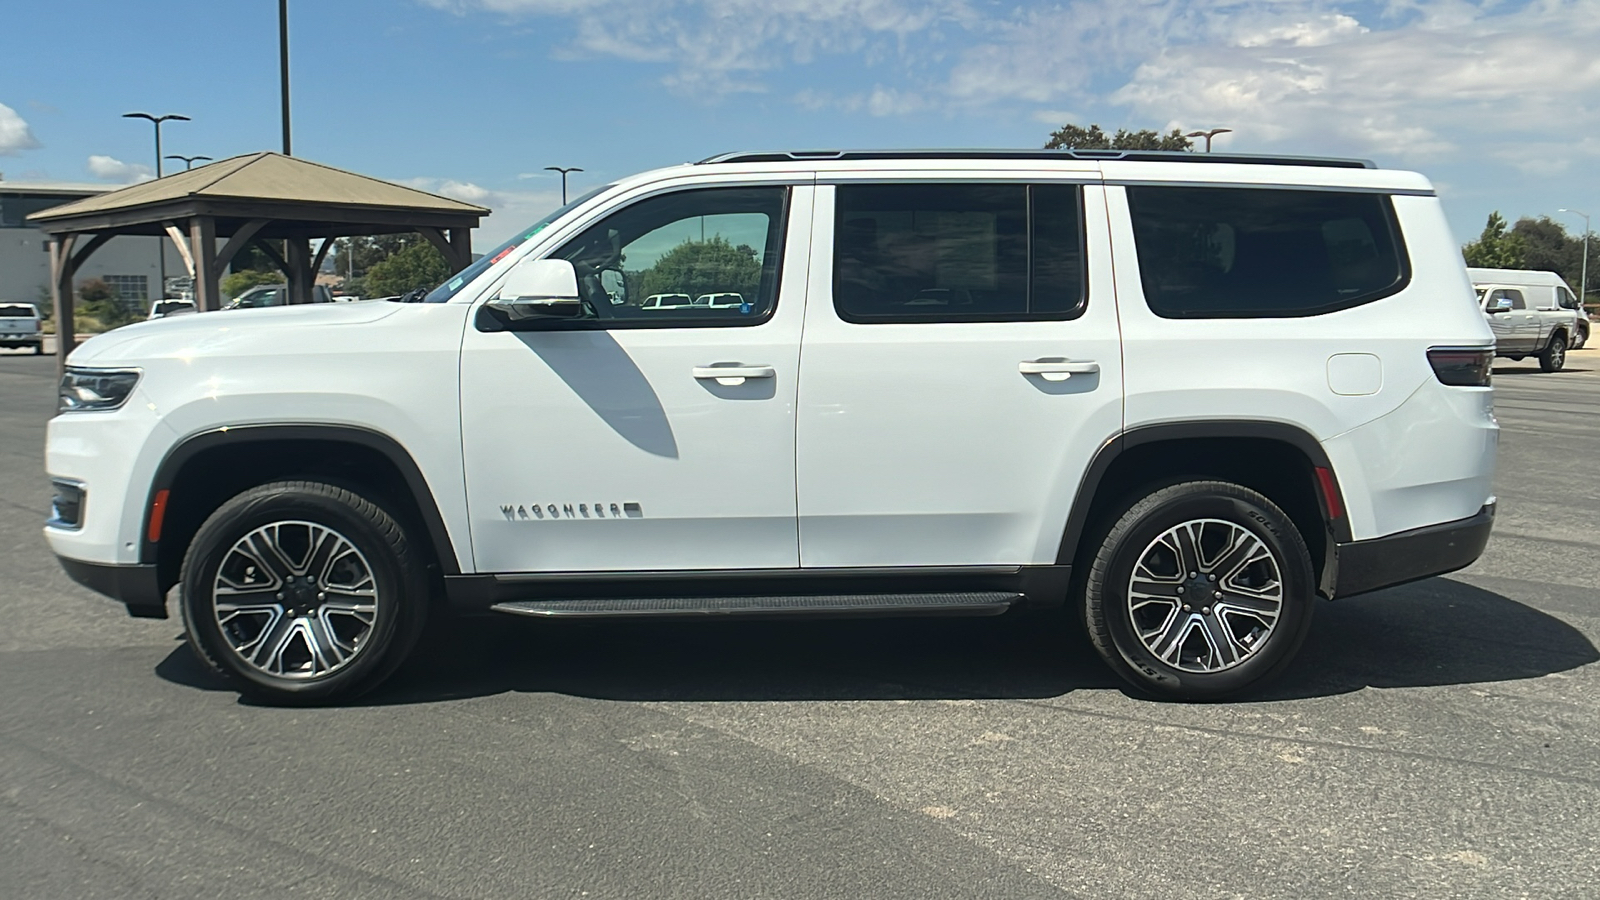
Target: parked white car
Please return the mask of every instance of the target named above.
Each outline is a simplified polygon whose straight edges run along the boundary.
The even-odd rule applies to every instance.
[[[194,303],[187,300],[177,300],[167,299],[153,302],[147,319],[153,320],[175,315],[187,314],[196,312],[196,307]]]
[[[1432,185],[1420,175],[1343,160],[1089,151],[739,153],[626,178],[572,202],[414,303],[319,304],[135,325],[90,340],[71,355],[45,452],[56,501],[44,534],[69,574],[143,616],[163,616],[174,584],[191,648],[244,691],[280,703],[344,699],[379,684],[404,659],[433,611],[550,617],[785,615],[995,615],[1017,607],[1070,605],[1109,667],[1145,693],[1181,699],[1220,698],[1258,687],[1287,668],[1310,628],[1314,604],[1457,569],[1479,556],[1491,530],[1497,432],[1489,380],[1494,346]],[[668,284],[652,305],[613,304],[611,294],[626,283]],[[753,248],[749,265],[685,257],[726,245]],[[662,298],[740,293],[739,307],[661,303]]]
[[[0,303],[0,348],[14,349],[32,347],[36,355],[43,354],[43,337],[40,313],[35,305],[24,303]]]
[[[1575,296],[1557,273],[1544,271],[1468,268],[1468,273],[1482,309],[1496,338],[1497,355],[1516,360],[1537,355],[1543,371],[1554,372],[1564,367],[1567,349],[1581,347],[1588,337],[1588,318],[1578,310]]]

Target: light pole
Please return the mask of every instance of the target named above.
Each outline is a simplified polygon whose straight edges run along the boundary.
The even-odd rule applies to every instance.
[[[585,171],[581,168],[575,167],[570,167],[546,166],[545,170],[557,171],[561,173],[562,179],[562,204],[564,207],[567,203],[567,175],[571,172],[580,172]]]
[[[195,156],[168,155],[163,158],[178,160],[185,162],[185,171],[190,170],[196,161],[212,161],[213,158],[201,155]]]
[[[1233,129],[1225,128],[1216,128],[1206,131],[1196,131],[1184,134],[1184,136],[1190,138],[1203,137],[1205,141],[1205,145],[1204,152],[1211,152],[1212,139],[1218,135],[1226,133],[1231,133]]]
[[[1590,215],[1576,209],[1562,208],[1557,211],[1581,216],[1585,223],[1582,250],[1582,262],[1580,280],[1581,281],[1579,295],[1580,315],[1585,314],[1584,305],[1587,301],[1587,278],[1588,244],[1590,230]]]
[[[280,63],[281,110],[282,126],[283,152],[285,156],[291,156],[290,97],[288,26],[288,13],[287,0],[279,0]]]
[[[157,116],[141,112],[124,114],[124,118],[144,119],[153,123],[155,136],[156,175],[158,179],[162,176],[161,124],[168,120],[190,121],[189,117],[176,114]],[[165,299],[165,237],[158,236],[158,257],[159,287],[154,301]]]

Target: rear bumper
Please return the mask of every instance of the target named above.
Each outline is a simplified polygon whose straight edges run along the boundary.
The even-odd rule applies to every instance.
[[[1493,526],[1496,504],[1492,500],[1469,518],[1415,529],[1379,538],[1338,544],[1338,574],[1333,596],[1339,598],[1373,591],[1461,569],[1475,561],[1485,548]]]
[[[58,556],[58,560],[67,574],[77,583],[106,596],[124,603],[130,615],[142,618],[167,618],[165,598],[160,589],[155,565],[124,565],[89,562]]]

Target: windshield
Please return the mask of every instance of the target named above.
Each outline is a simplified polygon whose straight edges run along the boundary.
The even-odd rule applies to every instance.
[[[581,195],[519,232],[508,241],[478,259],[424,296],[421,301],[427,303],[442,303],[447,301],[484,271],[502,259],[523,243],[532,238],[560,217],[613,186],[608,184]]]

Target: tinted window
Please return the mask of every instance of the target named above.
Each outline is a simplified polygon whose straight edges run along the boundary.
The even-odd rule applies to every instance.
[[[1505,296],[1512,300],[1512,309],[1526,309],[1525,299],[1523,295],[1520,291],[1508,289],[1504,292]]]
[[[37,313],[34,307],[14,306],[0,306],[0,317],[31,318],[35,317]]]
[[[1409,273],[1388,197],[1373,194],[1300,190],[1131,186],[1127,188],[1145,300],[1158,315],[1175,318],[1308,316],[1346,308],[1390,295],[1404,286]]]
[[[1556,289],[1558,304],[1561,308],[1572,309],[1577,309],[1577,304],[1576,297],[1569,291],[1565,287],[1557,286]]]
[[[1084,296],[1080,187],[1071,185],[970,184],[847,185],[836,188],[834,299],[840,317],[853,322],[898,321],[938,322],[1064,319],[1080,312]]]
[[[562,324],[568,327],[613,327],[751,325],[766,319],[775,307],[787,187],[723,188],[684,191],[642,200],[593,225],[556,252],[555,256],[573,261],[586,311],[584,319]]]

